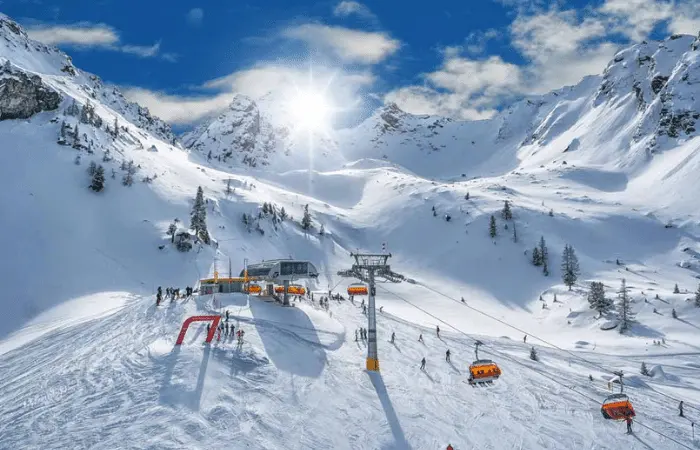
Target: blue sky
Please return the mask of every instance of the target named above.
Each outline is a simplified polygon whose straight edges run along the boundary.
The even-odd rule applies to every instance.
[[[513,98],[544,92],[578,82],[584,75],[600,73],[619,47],[648,38],[662,38],[672,33],[697,34],[700,29],[700,12],[692,0],[599,0],[594,2],[487,0],[319,1],[273,0],[243,1],[238,0],[184,1],[82,0],[61,3],[48,0],[2,0],[0,10],[23,24],[34,38],[58,46],[73,56],[75,65],[122,87],[128,97],[150,108],[157,115],[180,127],[187,127],[223,109],[236,91],[255,98],[309,83],[309,68],[313,68],[313,84],[346,110],[338,119],[341,124],[364,117],[382,102],[393,101],[408,112],[438,114],[467,119],[487,118]]]

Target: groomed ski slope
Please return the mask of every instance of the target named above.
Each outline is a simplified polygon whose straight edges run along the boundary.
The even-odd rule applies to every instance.
[[[606,377],[562,352],[539,348],[540,362],[528,360],[530,345],[504,338],[482,338],[488,348],[481,355],[498,361],[504,375],[490,387],[475,388],[466,383],[467,365],[473,357],[471,338],[441,325],[441,339],[436,338],[434,327],[422,328],[390,314],[388,306],[378,317],[381,374],[372,376],[363,370],[366,344],[354,341],[354,330],[366,323],[359,303],[330,301],[332,316],[304,300],[291,309],[238,294],[218,296],[215,304],[209,296],[155,306],[154,299],[113,294],[99,299],[108,311],[96,312],[107,316],[59,326],[23,347],[4,354],[0,360],[0,404],[0,434],[3,448],[102,448],[165,449],[169,448],[362,449],[445,448],[449,442],[457,449],[558,449],[683,448],[638,425],[633,436],[624,435],[624,425],[603,420],[598,405],[567,388],[572,388],[598,401],[606,396]],[[688,422],[676,416],[676,405],[645,388],[630,389],[640,422],[691,446]],[[192,325],[181,348],[173,345],[183,319],[192,314],[216,313],[228,308],[233,323],[247,332],[241,350],[231,338],[203,346],[206,325]],[[679,387],[673,393],[698,400],[699,384],[697,354],[673,355],[673,367],[664,368]],[[595,355],[598,362],[635,372],[637,358]],[[446,348],[452,351],[452,364],[443,361]],[[418,370],[421,357],[427,358],[427,371]],[[382,286],[378,301],[384,298],[391,286]],[[388,342],[392,331],[396,333],[395,346]],[[645,357],[651,368],[657,358]],[[667,363],[669,356],[658,356],[659,362]],[[425,343],[418,343],[418,333],[423,333]]]

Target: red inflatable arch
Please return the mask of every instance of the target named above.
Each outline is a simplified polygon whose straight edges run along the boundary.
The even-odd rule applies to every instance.
[[[212,323],[208,334],[206,338],[206,342],[209,343],[212,341],[218,325],[220,320],[220,316],[216,315],[211,315],[207,316],[192,316],[185,320],[183,324],[175,345],[181,345],[184,339],[186,333],[189,326],[192,322],[201,321],[211,321]]]

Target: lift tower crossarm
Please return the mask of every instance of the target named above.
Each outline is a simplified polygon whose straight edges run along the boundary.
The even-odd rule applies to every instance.
[[[367,311],[368,319],[368,326],[367,330],[368,342],[368,349],[366,365],[366,369],[370,371],[379,371],[379,364],[377,348],[375,299],[376,294],[375,281],[375,277],[381,277],[397,284],[406,278],[403,275],[393,272],[387,262],[391,255],[386,253],[382,254],[356,253],[351,253],[351,256],[356,260],[351,269],[337,272],[339,276],[350,278],[356,278],[369,284],[369,294]]]

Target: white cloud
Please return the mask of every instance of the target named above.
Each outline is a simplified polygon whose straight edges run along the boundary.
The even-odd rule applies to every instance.
[[[453,117],[468,120],[476,120],[487,119],[497,112],[496,110],[486,107],[479,109],[475,107],[464,104],[464,99],[459,96],[460,95],[440,93],[433,89],[421,86],[410,86],[398,89],[389,92],[384,98],[384,101],[388,103],[395,103],[404,111],[414,114],[426,114]]]
[[[310,46],[329,51],[344,61],[369,64],[374,64],[380,62],[398,50],[401,43],[382,32],[369,32],[339,27],[334,27],[318,24],[305,24],[289,28],[283,31],[283,37],[304,41]]]
[[[101,47],[110,46],[119,42],[119,35],[112,27],[102,24],[79,23],[72,25],[44,26],[31,27],[27,29],[27,33],[31,38],[49,45],[55,45],[94,46],[99,46]]]
[[[164,120],[174,124],[189,124],[216,113],[224,109],[232,99],[231,93],[222,93],[214,96],[206,97],[176,96],[140,88],[131,87],[123,88],[123,92],[126,98],[143,106],[148,107],[151,113]]]
[[[186,18],[189,23],[194,26],[198,26],[202,23],[204,15],[203,9],[199,8],[193,8],[186,14]]]
[[[121,52],[132,54],[140,57],[145,58],[156,56],[159,52],[160,48],[160,41],[151,46],[124,45],[120,47]]]
[[[352,15],[356,15],[366,19],[375,20],[376,17],[367,6],[361,3],[353,1],[344,0],[337,4],[334,10],[334,15],[338,17],[347,17]]]
[[[205,82],[199,87],[217,92],[207,96],[179,96],[133,87],[124,88],[124,95],[129,99],[149,108],[157,116],[174,124],[193,124],[206,117],[213,116],[224,110],[237,92],[258,100],[271,94],[276,101],[283,97],[296,87],[303,90],[309,87],[309,70],[273,64],[264,64],[259,66],[235,72],[225,76]],[[376,79],[368,72],[347,73],[323,68],[315,68],[313,72],[313,89],[323,91],[332,104],[343,107],[354,104],[359,99],[358,92],[372,85]]]
[[[73,47],[80,50],[86,50],[92,48],[120,52],[137,56],[143,58],[160,57],[165,60],[172,62],[176,60],[177,55],[173,53],[160,54],[161,41],[149,46],[122,44],[119,34],[114,28],[104,24],[94,24],[86,22],[82,22],[71,25],[41,25],[27,28],[27,33],[31,38],[49,45],[61,45]]]

